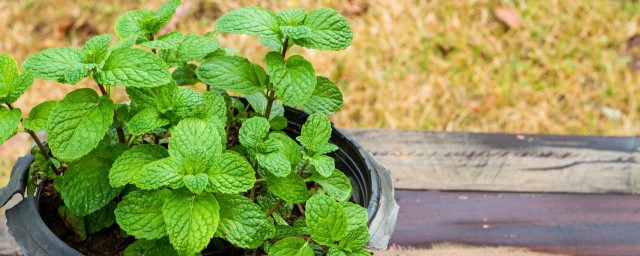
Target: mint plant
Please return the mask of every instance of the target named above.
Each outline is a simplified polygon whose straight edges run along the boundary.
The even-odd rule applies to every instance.
[[[318,76],[312,64],[301,55],[287,56],[288,51],[295,46],[320,50],[343,50],[352,43],[352,32],[346,19],[334,10],[325,8],[308,12],[302,9],[283,10],[277,13],[258,7],[240,8],[223,15],[215,24],[215,30],[205,35],[185,34],[178,32],[156,35],[172,17],[181,1],[173,0],[156,11],[142,10],[127,11],[117,21],[115,27],[117,41],[109,34],[93,37],[80,49],[62,47],[40,51],[23,62],[21,75],[15,61],[9,55],[0,55],[0,100],[6,107],[0,108],[0,142],[4,142],[21,129],[30,134],[38,146],[33,152],[39,154],[32,165],[30,187],[35,188],[37,181],[51,180],[64,202],[57,211],[68,227],[82,239],[115,224],[123,235],[138,239],[126,248],[123,255],[195,255],[205,249],[227,244],[244,249],[246,254],[293,255],[370,255],[364,248],[369,239],[367,209],[350,202],[352,190],[349,178],[335,167],[335,161],[329,154],[339,148],[329,142],[332,130],[327,114],[335,114],[342,106],[342,95],[338,87],[326,77]],[[35,77],[73,85],[88,77],[94,81],[98,90],[87,88],[74,90],[61,100],[44,102],[36,107],[23,120],[21,110],[12,105],[33,83]],[[221,47],[216,37],[221,33],[257,35],[260,43],[274,50],[265,55],[264,67]],[[310,114],[298,137],[292,139],[283,131],[289,123],[284,116],[284,106],[302,109]],[[124,86],[131,103],[113,103],[110,92],[113,86]],[[48,147],[34,133],[46,130]],[[206,84],[206,90],[196,90],[198,83]]]

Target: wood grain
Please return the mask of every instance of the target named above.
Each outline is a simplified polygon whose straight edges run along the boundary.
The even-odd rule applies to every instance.
[[[391,168],[396,187],[402,189],[503,191],[537,192],[608,193],[623,193],[636,194],[640,193],[640,151],[640,139],[632,137],[565,136],[543,135],[449,133],[441,133],[418,131],[411,131],[344,129],[344,132],[356,140],[382,163]]]
[[[518,247],[537,252],[572,255],[637,255],[640,250],[640,201],[637,196],[629,195],[544,194],[520,193],[466,192],[411,191],[401,190],[396,192],[396,197],[400,206],[400,211],[395,232],[391,239],[392,244],[421,248],[428,248],[444,242],[488,246]]]

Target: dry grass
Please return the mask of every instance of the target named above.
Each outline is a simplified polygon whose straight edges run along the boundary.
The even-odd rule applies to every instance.
[[[295,7],[312,9],[324,6],[336,8],[349,19],[355,34],[353,46],[346,51],[329,53],[297,49],[293,52],[305,55],[314,63],[319,74],[330,77],[342,86],[345,97],[345,108],[332,119],[338,126],[468,131],[626,135],[636,134],[638,130],[638,76],[626,67],[631,58],[626,56],[626,40],[639,31],[640,5],[639,1],[524,1],[374,0],[322,0],[255,1],[190,0],[191,7],[176,28],[187,32],[202,33],[212,30],[214,21],[223,13],[241,6],[257,5],[276,10]],[[91,36],[103,33],[112,33],[114,20],[124,11],[139,8],[157,8],[163,1],[120,0],[104,1],[58,0],[45,1],[35,0],[0,1],[0,51],[12,54],[20,61],[39,50],[49,47],[66,46],[78,47]],[[59,99],[74,87],[39,80],[17,104],[26,113],[37,103],[47,99]],[[253,36],[223,35],[221,39],[223,45],[236,48],[255,62],[260,62],[265,51]],[[523,17],[520,26],[510,30],[495,18],[493,11],[498,5],[516,10]],[[1,174],[8,175],[7,164],[27,147],[19,137],[14,143],[0,147]],[[606,110],[619,111],[620,115],[607,115]],[[79,86],[92,86],[88,80]],[[120,93],[118,99],[127,97]]]

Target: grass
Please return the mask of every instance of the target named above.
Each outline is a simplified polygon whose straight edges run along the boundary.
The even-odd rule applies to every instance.
[[[201,34],[213,29],[214,22],[221,14],[242,6],[257,5],[276,10],[296,7],[310,9],[326,6],[336,8],[349,19],[355,34],[353,46],[342,52],[324,52],[296,49],[292,53],[301,54],[314,63],[318,73],[336,80],[343,90],[346,107],[331,119],[341,127],[369,127],[450,131],[621,135],[638,134],[638,104],[639,76],[628,68],[631,58],[626,46],[627,39],[640,31],[640,2],[607,0],[597,1],[521,1],[373,0],[323,0],[255,1],[189,0],[191,7],[177,25],[177,29]],[[120,0],[106,1],[56,0],[48,1],[20,0],[0,2],[0,52],[13,54],[19,61],[44,48],[63,46],[78,47],[91,36],[103,33],[112,33],[114,20],[124,11],[139,8],[157,8],[163,1]],[[50,99],[61,99],[65,93],[76,88],[39,80],[16,105],[25,113],[39,102]],[[220,39],[223,46],[235,47],[252,60],[260,63],[266,51],[253,36],[223,35]],[[28,146],[26,137],[21,136],[0,148],[0,182],[8,176],[8,167]],[[521,15],[521,25],[510,30],[496,18],[493,11],[496,6],[508,7]],[[78,86],[93,86],[88,80]],[[121,91],[117,99],[127,100]]]

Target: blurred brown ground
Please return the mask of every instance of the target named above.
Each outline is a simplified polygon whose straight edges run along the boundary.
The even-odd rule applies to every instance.
[[[271,9],[332,7],[344,14],[352,25],[355,36],[353,46],[342,52],[322,52],[296,48],[293,53],[303,55],[315,65],[317,73],[335,80],[344,92],[345,108],[331,119],[339,126],[451,131],[633,135],[638,132],[638,75],[628,68],[634,53],[627,49],[627,39],[637,33],[640,16],[640,2],[604,0],[598,1],[526,1],[370,0],[298,0],[276,1],[241,0],[237,1],[207,0],[188,0],[189,7],[175,29],[200,34],[213,30],[213,24],[220,15],[238,7],[258,5]],[[0,0],[0,52],[11,54],[20,62],[30,55],[45,48],[63,46],[80,47],[89,37],[103,33],[113,33],[114,20],[125,11],[142,8],[157,9],[164,0],[118,0],[102,1],[62,0]],[[33,106],[45,100],[62,98],[64,94],[77,87],[94,86],[88,79],[76,87],[39,80],[16,105],[26,115]],[[219,38],[224,47],[233,47],[252,60],[260,63],[267,50],[252,36],[223,35]],[[27,136],[21,135],[0,147],[0,185],[5,182],[15,157],[25,152],[29,144]],[[127,100],[121,89],[116,95],[116,100]]]

